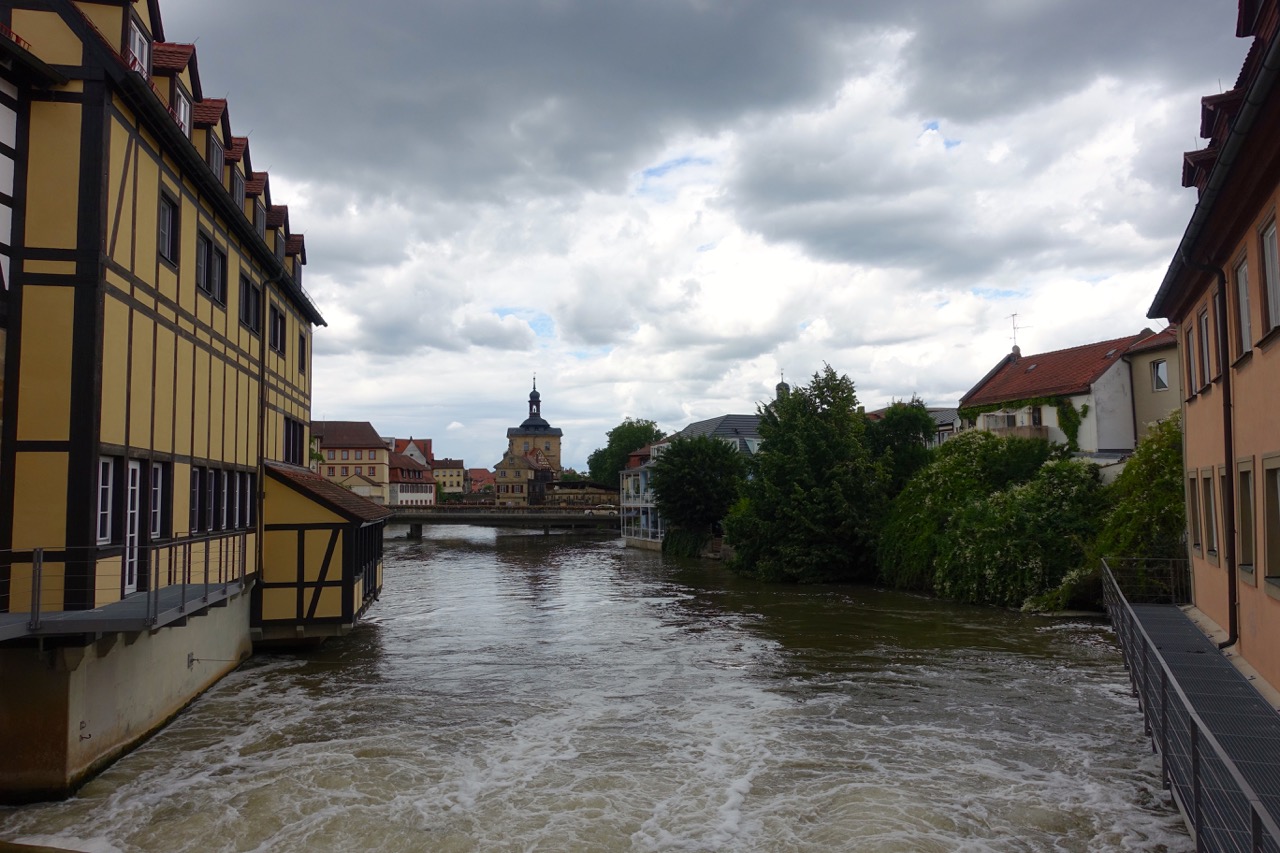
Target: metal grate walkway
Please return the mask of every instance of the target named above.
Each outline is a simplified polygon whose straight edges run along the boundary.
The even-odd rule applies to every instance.
[[[1151,737],[1161,755],[1164,777],[1197,836],[1197,850],[1280,850],[1280,845],[1267,833],[1234,775],[1242,776],[1273,825],[1280,824],[1280,715],[1200,629],[1175,605],[1131,605],[1133,614],[1153,649],[1125,649]],[[1210,747],[1215,740],[1222,753]]]

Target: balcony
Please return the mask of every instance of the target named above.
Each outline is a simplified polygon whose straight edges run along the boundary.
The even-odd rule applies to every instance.
[[[1024,425],[1020,426],[995,427],[988,429],[992,434],[1003,437],[1010,437],[1032,439],[1050,440],[1049,427],[1042,425]]]

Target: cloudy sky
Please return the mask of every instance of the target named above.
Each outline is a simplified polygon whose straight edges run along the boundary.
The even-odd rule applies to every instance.
[[[531,378],[536,372],[546,418],[565,431],[565,462],[578,468],[624,416],[650,418],[669,430],[770,399],[780,374],[802,383],[826,362],[852,378],[869,409],[917,393],[931,405],[951,405],[1009,350],[1015,313],[1023,352],[1041,352],[1162,327],[1144,316],[1194,206],[1195,193],[1180,186],[1181,152],[1198,148],[1199,99],[1232,87],[1248,44],[1234,38],[1236,0],[494,0],[161,0],[167,40],[196,43],[205,96],[228,98],[233,133],[250,135],[254,168],[270,170],[273,196],[308,240],[307,286],[329,325],[316,333],[314,418],[371,420],[383,435],[432,437],[437,454],[491,468],[505,447],[505,428],[524,419]]]

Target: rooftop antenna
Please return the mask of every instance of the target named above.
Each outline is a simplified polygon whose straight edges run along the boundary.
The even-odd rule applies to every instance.
[[[1007,316],[1006,320],[1011,318],[1013,335],[1012,334],[1013,345],[1017,347],[1017,333],[1020,329],[1031,328],[1031,326],[1023,325],[1019,325],[1017,320],[1018,314],[1014,313]]]

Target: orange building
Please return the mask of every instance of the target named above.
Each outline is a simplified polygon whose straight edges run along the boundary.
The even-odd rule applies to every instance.
[[[1203,98],[1200,135],[1209,140],[1207,147],[1184,155],[1183,184],[1198,189],[1199,201],[1148,314],[1166,318],[1178,324],[1181,350],[1189,554],[1196,606],[1227,632],[1227,642],[1273,686],[1280,686],[1280,394],[1280,261],[1277,250],[1277,208],[1280,204],[1280,6],[1276,0],[1240,0],[1236,35],[1254,40],[1236,82],[1228,92]]]

